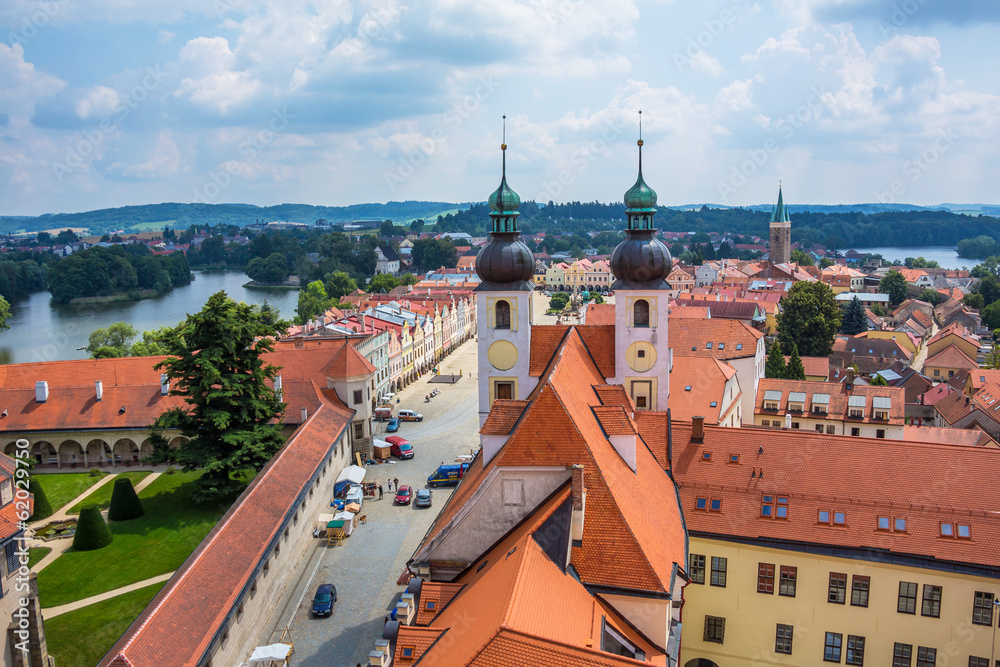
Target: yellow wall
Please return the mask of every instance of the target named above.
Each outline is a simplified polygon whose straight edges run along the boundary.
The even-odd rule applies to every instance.
[[[702,657],[724,667],[771,665],[823,665],[823,652],[826,631],[843,634],[841,665],[846,663],[847,635],[865,636],[864,665],[880,666],[891,665],[894,641],[913,645],[912,665],[916,664],[917,646],[937,649],[937,666],[966,667],[970,656],[990,658],[991,627],[971,624],[975,591],[1000,593],[1000,580],[908,567],[744,545],[691,536],[689,553],[706,556],[706,584],[689,584],[684,588],[683,625],[680,665]],[[940,619],[920,616],[924,583],[942,587]],[[898,588],[901,581],[918,583],[916,615],[897,613]],[[778,596],[778,574],[781,565],[798,567],[796,597]],[[705,615],[726,618],[724,644],[703,642]],[[852,575],[870,576],[869,607],[851,606]],[[847,574],[846,604],[828,603],[827,599],[830,572]],[[776,626],[780,623],[793,626],[792,655],[774,654]],[[757,593],[758,563],[775,564],[775,593]],[[723,588],[710,585],[712,555],[728,558],[727,586]]]
[[[931,379],[937,381],[948,381],[952,375],[957,374],[961,370],[953,367],[935,366],[925,366],[922,372]],[[953,374],[949,375],[949,371]]]
[[[893,339],[902,347],[912,353],[915,353],[917,349],[908,335],[904,332],[890,331],[870,331],[866,333],[868,338],[887,339]]]
[[[978,353],[978,348],[971,342],[961,338],[956,335],[948,335],[928,346],[927,358],[931,358],[949,346],[954,344],[974,361],[977,357]]]

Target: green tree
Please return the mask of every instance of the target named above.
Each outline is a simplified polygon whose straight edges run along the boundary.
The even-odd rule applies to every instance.
[[[769,349],[765,365],[765,378],[780,379],[785,378],[787,370],[780,342],[776,339]]]
[[[304,324],[325,311],[330,300],[326,292],[322,282],[317,280],[309,283],[305,289],[299,292],[295,323],[299,325]]]
[[[410,231],[416,234],[420,234],[423,230],[425,226],[425,221],[421,219],[417,219],[410,223]]]
[[[845,308],[841,330],[844,333],[852,336],[868,330],[868,321],[862,305],[858,297],[854,296]]]
[[[785,378],[795,380],[805,380],[806,378],[804,367],[798,352],[797,346],[793,343],[785,371]]]
[[[153,331],[144,331],[142,335],[142,340],[136,342],[131,346],[130,356],[158,356],[167,354],[166,339],[169,333],[170,327],[163,326]]]
[[[965,295],[962,300],[966,305],[975,310],[982,310],[985,306],[985,301],[982,295],[977,292],[971,292]]]
[[[418,284],[422,279],[409,272],[403,274],[398,277],[400,285],[408,286]]]
[[[1000,326],[1000,301],[995,301],[980,311],[980,316],[984,325],[991,330]]]
[[[941,293],[936,290],[930,288],[926,288],[916,297],[920,300],[936,306],[943,300]]]
[[[591,295],[591,303],[598,304],[603,304],[604,300],[601,294],[594,292]]]
[[[54,512],[42,486],[37,481],[37,476],[31,476],[29,480],[29,490],[33,495],[33,514],[29,517],[29,521],[37,521],[51,516]]]
[[[973,288],[973,292],[981,296],[984,307],[1000,300],[1000,281],[992,272],[987,272],[980,277],[978,282]]]
[[[380,227],[380,236],[383,238],[388,238],[396,235],[396,229],[392,221],[387,219],[388,220],[383,221]]]
[[[907,298],[908,285],[904,277],[899,271],[891,270],[879,281],[879,291],[889,295],[891,304],[894,306],[899,304]]]
[[[802,266],[814,266],[814,261],[811,255],[808,254],[799,250],[791,250],[790,257],[791,261]]]
[[[829,356],[832,350],[834,337],[841,325],[842,313],[829,286],[819,281],[813,282],[802,281],[795,284],[781,304],[782,309],[777,316],[778,330],[778,337],[784,349],[791,349],[794,344],[800,352],[806,356]]]
[[[140,517],[144,514],[144,510],[130,479],[124,477],[120,477],[115,480],[109,508],[108,519],[112,521],[125,521]]]
[[[372,293],[387,293],[399,285],[399,280],[390,274],[383,273],[375,275],[368,283],[366,289]]]
[[[10,303],[2,296],[0,296],[0,331],[6,330],[10,328],[7,322],[11,314],[10,311]]]
[[[418,267],[428,270],[432,270],[440,267],[453,268],[457,266],[458,257],[454,245],[445,239],[420,239],[414,242],[411,254],[412,261]]]
[[[101,514],[100,507],[96,504],[91,504],[82,508],[79,516],[72,546],[76,551],[84,551],[100,549],[110,544],[113,540],[113,536],[107,524]]]
[[[889,386],[887,381],[882,375],[876,374],[871,377],[869,384],[873,386]]]
[[[90,334],[86,350],[90,353],[92,358],[125,357],[130,356],[132,341],[138,334],[137,330],[128,323],[123,321],[114,323],[105,329],[101,328],[97,329]]]
[[[329,297],[338,300],[358,289],[357,283],[351,278],[349,274],[343,271],[335,271],[324,276],[324,289]]]
[[[569,304],[569,295],[564,292],[555,292],[550,299],[549,310],[562,311]]]
[[[154,449],[150,462],[178,461],[186,471],[203,467],[204,472],[192,497],[198,502],[219,500],[238,491],[242,484],[233,476],[261,469],[280,448],[283,442],[280,422],[285,406],[269,383],[275,378],[279,369],[265,363],[263,355],[273,350],[275,340],[289,327],[269,305],[258,306],[235,302],[222,291],[210,297],[201,311],[192,315],[170,332],[166,342],[170,357],[157,364],[155,369],[163,369],[171,382],[171,395],[184,397],[187,408],[176,407],[162,414],[150,428]],[[165,429],[177,429],[190,440],[176,449],[169,448],[162,434]]]

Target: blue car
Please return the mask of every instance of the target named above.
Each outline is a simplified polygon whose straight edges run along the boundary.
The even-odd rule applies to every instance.
[[[322,584],[318,586],[315,596],[312,601],[311,612],[316,617],[332,615],[333,606],[337,599],[337,592],[334,584]]]
[[[400,421],[398,417],[394,417],[389,420],[386,430],[386,432],[393,433],[399,431]]]

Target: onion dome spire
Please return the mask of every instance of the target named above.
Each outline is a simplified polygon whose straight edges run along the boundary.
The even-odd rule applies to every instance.
[[[626,238],[614,249],[611,260],[611,269],[617,280],[612,289],[670,289],[665,280],[672,266],[672,260],[666,246],[656,238],[653,217],[656,212],[657,195],[645,182],[642,175],[641,154],[643,143],[641,136],[641,113],[640,109],[640,137],[637,143],[639,150],[639,173],[636,183],[626,193],[624,198],[627,220]]]
[[[534,290],[534,285],[531,281],[534,274],[535,262],[533,254],[520,237],[517,227],[518,209],[521,198],[507,185],[505,157],[507,146],[505,142],[505,115],[502,148],[502,177],[500,185],[489,197],[488,202],[491,209],[492,228],[489,242],[477,255],[475,269],[482,282],[476,291]]]
[[[790,219],[787,208],[783,201],[782,188],[779,180],[779,194],[776,206],[773,208],[770,223],[790,223]]]

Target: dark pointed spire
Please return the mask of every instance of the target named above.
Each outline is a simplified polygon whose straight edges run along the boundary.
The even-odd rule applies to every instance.
[[[781,183],[779,180],[779,193],[777,203],[772,212],[770,223],[783,222],[781,223],[790,222],[790,220],[786,205],[784,204]]]

